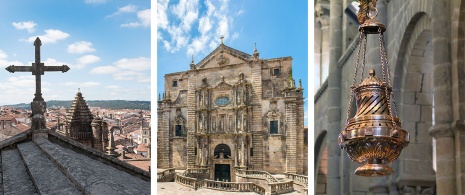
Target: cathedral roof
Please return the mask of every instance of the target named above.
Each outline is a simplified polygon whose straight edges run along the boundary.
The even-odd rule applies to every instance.
[[[110,157],[101,152],[52,131],[47,130],[43,132],[47,136],[33,136],[33,131],[29,130],[0,142],[1,167],[0,174],[2,174],[4,179],[0,184],[0,193],[3,194],[150,194],[150,173],[134,166],[112,157]]]

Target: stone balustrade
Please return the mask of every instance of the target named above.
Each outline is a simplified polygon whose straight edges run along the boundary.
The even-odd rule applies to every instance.
[[[201,181],[199,181],[195,178],[187,177],[188,176],[178,175],[176,173],[175,178],[175,182],[179,184],[183,185],[187,187],[194,188],[192,189],[197,190],[200,186],[201,185]]]
[[[240,169],[236,169],[236,174],[237,176],[253,178],[259,179],[263,179],[270,183],[278,182],[279,181],[275,178],[269,173],[265,171],[247,170]]]
[[[272,194],[277,194],[288,193],[294,191],[293,185],[293,181],[292,180],[288,180],[288,181],[281,182],[269,183],[268,185]]]
[[[185,176],[200,179],[208,179],[210,177],[210,173],[208,168],[189,168],[184,171],[182,175]]]
[[[157,174],[157,181],[161,180],[162,179],[167,176],[172,175],[170,174],[175,174],[175,168],[169,168],[171,169],[167,169],[162,172],[158,173]]]
[[[301,175],[289,173],[285,173],[285,178],[288,179],[293,180],[295,184],[300,185],[304,187],[308,187],[308,177],[304,175]]]
[[[251,182],[227,182],[208,180],[204,180],[202,185],[203,188],[226,191],[239,192],[254,192],[260,194],[265,194],[265,189]]]

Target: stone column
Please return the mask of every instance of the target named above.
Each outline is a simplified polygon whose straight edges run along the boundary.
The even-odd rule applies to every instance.
[[[341,121],[341,70],[338,65],[338,59],[340,58],[342,51],[342,16],[343,12],[342,7],[342,0],[330,0],[330,44],[329,48],[330,52],[328,83],[327,93],[329,98],[328,103],[328,107],[326,113],[328,120],[328,137],[327,141],[328,149],[328,166],[327,185],[327,195],[337,195],[341,194],[340,158],[341,150],[337,144],[337,138],[342,128],[340,121]]]
[[[430,129],[430,135],[434,137],[436,141],[436,186],[438,195],[453,194],[457,194],[456,182],[455,144],[451,124],[453,120],[451,84],[451,54],[450,50],[451,42],[450,37],[451,33],[450,14],[450,1],[433,1],[432,15],[433,49],[433,77],[434,97],[433,102],[434,108],[433,121],[433,125]]]
[[[329,74],[330,58],[330,26],[326,23],[322,21],[321,32],[321,51],[320,78],[320,83],[323,83],[327,78]]]

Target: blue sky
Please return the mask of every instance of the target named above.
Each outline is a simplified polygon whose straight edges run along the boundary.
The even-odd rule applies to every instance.
[[[10,65],[20,66],[25,65],[30,66],[34,59],[34,51],[33,40],[38,36],[42,39],[41,60],[47,66],[61,65],[66,64],[71,68],[67,73],[55,72],[46,72],[42,77],[42,93],[45,100],[73,100],[79,87],[86,100],[110,100],[114,99],[135,100],[150,100],[150,67],[151,51],[150,39],[151,21],[149,0],[126,1],[118,0],[45,0],[37,1],[18,0],[14,1],[0,1],[0,105],[18,103],[30,103],[34,97],[35,87],[35,77],[30,73],[23,72],[9,73],[4,68]]]
[[[265,0],[253,1],[243,0],[239,1],[231,0],[177,0],[172,1],[164,0],[159,0],[157,10],[157,76],[157,93],[164,93],[164,74],[188,70],[192,54],[196,63],[201,60],[220,44],[220,36],[224,36],[224,44],[249,54],[253,53],[255,42],[261,58],[269,58],[293,56],[293,75],[297,83],[300,78],[305,89],[303,97],[307,98],[308,83],[307,79],[308,71],[308,1],[269,1]],[[305,98],[305,108],[307,117],[308,100]],[[308,121],[306,117],[306,126]]]

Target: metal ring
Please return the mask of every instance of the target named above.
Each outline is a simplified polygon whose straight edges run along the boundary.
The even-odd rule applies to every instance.
[[[372,17],[370,17],[370,12],[373,10],[369,10],[367,14],[367,16],[371,19],[373,19],[377,17],[378,13],[378,11],[376,7],[374,7],[374,10],[376,14]]]

